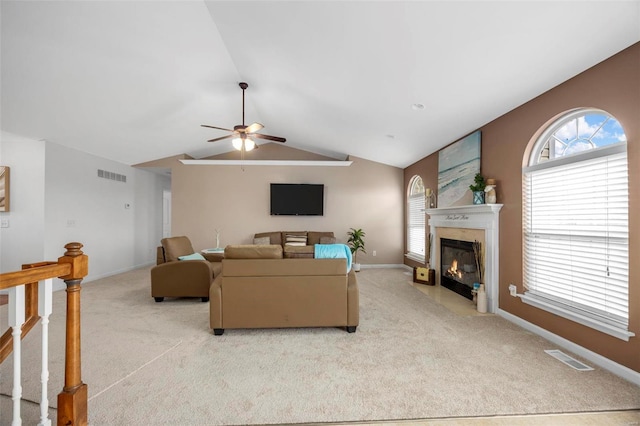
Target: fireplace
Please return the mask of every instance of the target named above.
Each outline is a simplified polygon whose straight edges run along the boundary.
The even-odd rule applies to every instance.
[[[434,242],[431,253],[432,264],[436,272],[437,284],[446,288],[453,287],[465,293],[465,297],[470,297],[474,282],[479,281],[476,274],[475,257],[473,251],[473,242],[478,241],[482,248],[483,254],[483,275],[482,279],[487,293],[487,308],[489,313],[496,313],[498,309],[499,277],[499,212],[502,208],[502,204],[485,204],[479,205],[460,206],[426,209],[426,213],[429,217],[430,232]],[[457,240],[463,243],[450,248],[455,253],[459,253],[462,249],[470,251],[470,254],[462,255],[458,258],[454,268],[452,268],[453,258],[444,258],[451,255],[443,252],[442,246],[444,240]],[[448,269],[453,269],[458,279],[451,277],[452,273],[447,274]],[[462,248],[458,245],[467,246]]]
[[[477,266],[472,242],[444,238],[440,238],[440,260],[441,286],[445,287],[469,299],[473,298],[472,290],[474,282],[478,282]]]

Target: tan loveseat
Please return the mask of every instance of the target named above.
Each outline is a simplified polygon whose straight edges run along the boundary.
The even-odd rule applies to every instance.
[[[277,231],[275,232],[268,232],[258,233],[254,235],[254,244],[261,245],[267,244],[276,245],[281,245],[283,249],[283,258],[314,258],[314,250],[315,244],[332,244],[336,242],[333,232],[303,231]],[[288,238],[292,238],[296,242],[288,242]]]
[[[247,245],[243,246],[227,246],[222,264],[222,272],[213,282],[210,288],[210,326],[216,335],[222,335],[225,329],[305,327],[345,327],[348,332],[355,332],[359,322],[359,295],[356,276],[353,270],[347,273],[347,259],[284,259],[282,245]]]

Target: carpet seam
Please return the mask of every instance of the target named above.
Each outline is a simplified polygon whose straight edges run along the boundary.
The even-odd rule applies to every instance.
[[[159,355],[145,363],[138,368],[128,374],[110,385],[95,395],[91,396],[87,401],[91,401],[120,383],[138,372],[150,364],[154,362],[167,354],[183,343],[182,339],[175,345]]]

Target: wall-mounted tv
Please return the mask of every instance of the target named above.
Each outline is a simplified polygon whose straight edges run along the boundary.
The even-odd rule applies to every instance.
[[[322,216],[324,204],[324,184],[299,184],[271,183],[270,196],[270,215],[295,215]]]

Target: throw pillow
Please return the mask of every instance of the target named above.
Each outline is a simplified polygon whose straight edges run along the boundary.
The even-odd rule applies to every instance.
[[[322,244],[335,244],[337,240],[336,239],[335,237],[320,237],[319,243]]]
[[[271,244],[270,239],[270,237],[262,237],[258,238],[254,238],[253,243],[255,245],[267,245]]]
[[[297,235],[287,234],[286,237],[285,245],[294,246],[303,246],[307,245],[307,239],[306,235]]]
[[[177,258],[181,261],[186,260],[206,260],[201,254],[197,253],[195,253],[188,255],[180,256]]]

